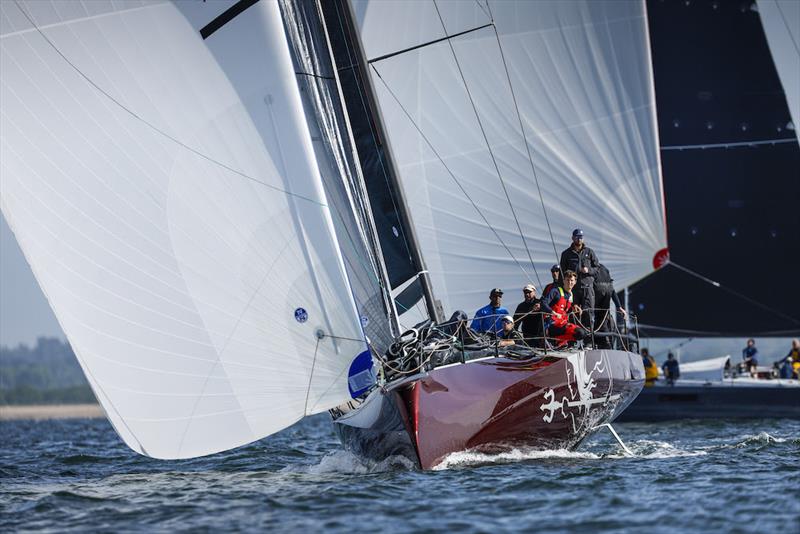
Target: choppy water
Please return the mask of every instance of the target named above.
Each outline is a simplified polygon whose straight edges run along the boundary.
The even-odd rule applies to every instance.
[[[105,420],[0,422],[0,530],[171,530],[370,531],[407,532],[441,530],[465,532],[530,531],[629,531],[800,532],[800,421],[694,422],[658,424],[620,424],[615,426],[636,456],[624,457],[608,432],[595,436],[576,451],[518,451],[495,457],[466,453],[452,455],[438,471],[417,472],[400,458],[375,464],[363,462],[342,451],[325,416],[310,418],[279,434],[238,450],[202,459],[166,462],[143,458],[127,450]]]

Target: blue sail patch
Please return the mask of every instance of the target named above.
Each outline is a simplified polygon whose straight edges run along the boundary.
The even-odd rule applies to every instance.
[[[350,393],[352,398],[356,398],[366,392],[377,382],[377,378],[373,364],[372,356],[369,350],[368,349],[356,356],[350,366],[348,376],[348,384]]]

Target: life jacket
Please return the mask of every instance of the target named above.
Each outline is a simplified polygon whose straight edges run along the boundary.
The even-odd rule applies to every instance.
[[[652,356],[647,356],[645,366],[645,379],[648,381],[656,380],[659,374],[657,364]]]
[[[564,326],[567,322],[567,312],[571,309],[573,301],[573,296],[571,292],[567,298],[563,287],[558,287],[560,298],[551,308],[561,316],[557,318],[551,315],[552,324],[556,326]]]

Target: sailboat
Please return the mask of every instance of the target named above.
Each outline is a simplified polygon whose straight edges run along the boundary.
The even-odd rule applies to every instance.
[[[158,459],[190,458],[234,448],[273,434],[306,416],[329,411],[346,448],[367,456],[406,455],[422,468],[432,468],[451,452],[515,447],[572,448],[621,413],[643,387],[642,359],[626,344],[616,350],[575,347],[554,351],[467,344],[450,327],[444,313],[478,308],[490,288],[545,284],[540,277],[558,257],[556,242],[580,225],[621,288],[652,272],[666,241],[651,67],[644,2],[419,2],[241,0],[225,2],[3,2],[0,23],[2,63],[2,210],[114,429],[133,451]]]

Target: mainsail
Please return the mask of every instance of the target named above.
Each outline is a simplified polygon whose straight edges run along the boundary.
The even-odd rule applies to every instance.
[[[321,178],[277,3],[246,3],[246,17],[227,10],[233,3],[3,1],[0,7],[0,36],[2,59],[2,209],[114,428],[134,451],[160,458],[187,458],[232,448],[266,436],[311,413],[321,412],[348,399],[348,365],[366,346]]]
[[[393,152],[437,297],[447,313],[455,309],[472,310],[485,301],[490,287],[517,288],[528,282],[547,284],[550,268],[568,243],[572,228],[583,227],[589,243],[612,272],[619,289],[653,272],[653,259],[667,244],[646,15],[643,2],[546,1],[454,2],[357,1],[353,4],[378,101],[392,139]]]

